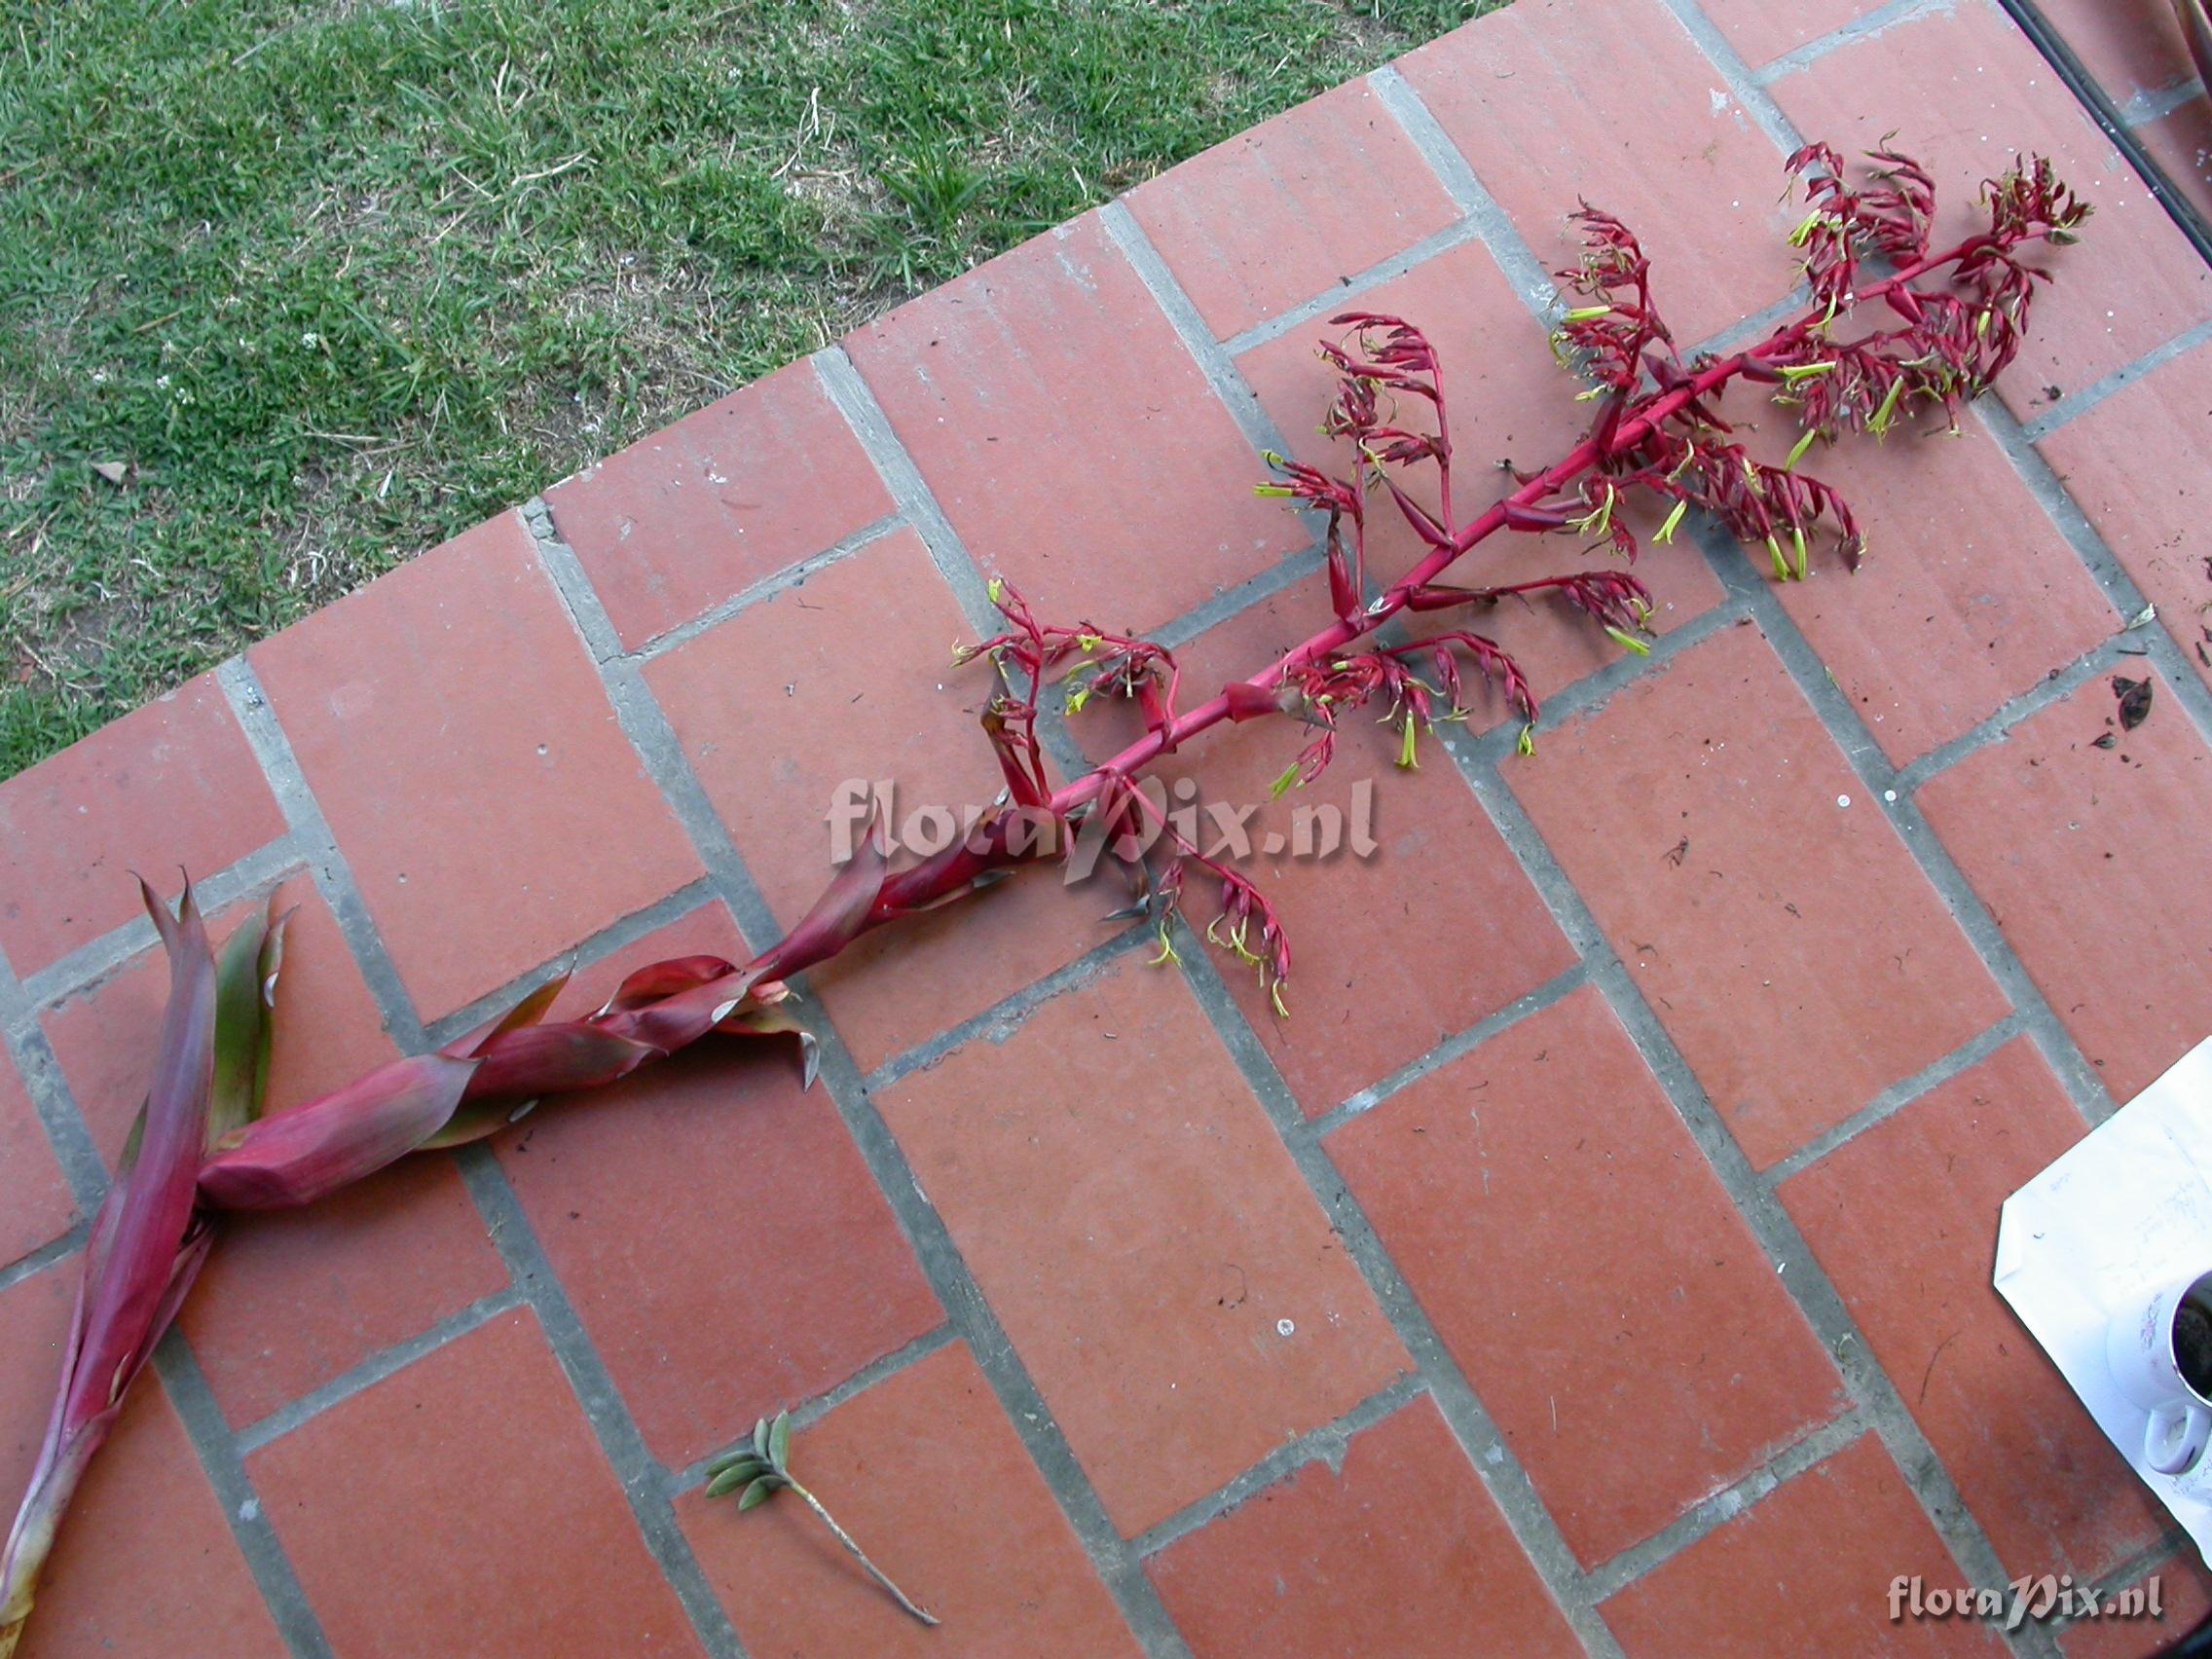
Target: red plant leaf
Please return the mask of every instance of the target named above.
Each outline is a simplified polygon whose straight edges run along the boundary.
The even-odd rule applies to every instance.
[[[188,882],[175,917],[141,879],[142,896],[169,957],[170,982],[136,1160],[101,1205],[104,1215],[113,1204],[112,1222],[96,1232],[87,1259],[87,1313],[82,1342],[82,1370],[76,1378],[68,1418],[77,1421],[115,1403],[161,1333],[155,1325],[193,1212],[195,1176],[204,1148],[212,1077],[217,980],[207,937]]]
[[[251,1117],[258,1118],[264,1109],[267,1084],[271,1069],[277,985],[281,972],[286,935],[297,906],[292,906],[276,916],[267,930],[258,964],[260,1000],[263,1012],[260,1023],[256,1092],[253,1099]]]
[[[338,1090],[235,1130],[198,1172],[202,1200],[220,1208],[274,1208],[312,1202],[388,1164],[430,1140],[454,1115],[464,1089],[482,1062],[440,1052],[411,1056],[388,1063]]]
[[[266,903],[247,917],[226,941],[216,961],[217,982],[210,1100],[205,1145],[210,1148],[222,1135],[257,1118],[265,1080],[263,1059],[266,1049],[262,959],[273,930]]]
[[[484,1046],[473,1077],[465,1080],[462,1098],[472,1101],[494,1099],[517,1100],[594,1087],[612,1082],[667,1051],[586,1021],[526,1026],[498,1035]],[[426,1146],[456,1144],[436,1132],[442,1123],[421,1143]]]
[[[800,1058],[802,1088],[810,1088],[818,1074],[820,1061],[818,1041],[797,1019],[789,1006],[790,999],[780,997],[769,1003],[749,1005],[719,1023],[715,1029],[720,1032],[758,1036],[789,1035],[795,1038]]]
[[[466,1058],[480,1054],[492,1040],[514,1030],[535,1025],[542,1019],[570,979],[571,972],[565,971],[529,993],[505,1014],[444,1046],[441,1052],[457,1058]]]
[[[866,832],[860,846],[798,924],[763,961],[764,968],[786,959],[812,963],[836,952],[862,932],[883,887],[888,867],[880,806],[872,809]]]
[[[671,959],[646,965],[625,977],[612,997],[598,1011],[594,1017],[640,1009],[737,972],[737,965],[718,956],[703,954]]]
[[[757,965],[732,970],[719,977],[646,1006],[593,1018],[601,1028],[666,1053],[684,1047],[706,1034],[742,1003],[766,970]]]

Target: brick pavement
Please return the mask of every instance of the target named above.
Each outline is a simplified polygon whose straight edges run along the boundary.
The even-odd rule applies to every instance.
[[[1544,343],[1561,212],[1585,192],[1643,231],[1681,326],[1708,334],[1783,297],[1779,159],[1802,132],[1852,145],[1895,127],[1957,205],[2012,143],[2048,146],[2097,207],[2010,382],[1947,444],[1859,445],[1829,466],[1870,520],[1875,558],[1787,590],[1710,537],[1650,552],[1659,636],[1648,660],[1533,613],[1507,626],[1548,704],[1537,758],[1481,719],[1413,778],[1355,739],[1332,777],[1380,779],[1381,856],[1273,873],[1300,957],[1287,1025],[1194,942],[1160,970],[1083,895],[1035,877],[861,947],[814,977],[826,1066],[810,1096],[773,1060],[696,1053],[462,1152],[414,1160],[310,1214],[237,1220],[67,1522],[23,1653],[1390,1654],[2143,1651],[2148,1632],[1889,1623],[1892,1575],[1990,1584],[2043,1570],[2116,1589],[2159,1572],[2176,1622],[2204,1609],[2212,1581],[1988,1287],[1997,1201],[2212,1028],[2212,902],[2191,860],[2212,809],[2212,547],[2194,522],[2212,384],[2212,276],[2007,18],[1984,1],[1523,0],[1014,250],[498,518],[0,787],[0,1298],[20,1337],[0,1374],[0,1487],[28,1468],[90,1212],[140,1089],[160,987],[124,871],[190,866],[218,918],[275,888],[297,903],[274,1105],[461,1028],[575,955],[581,1003],[638,960],[767,942],[819,880],[827,792],[856,773],[952,800],[996,785],[946,643],[987,622],[986,577],[1014,577],[1041,610],[1154,630],[1214,680],[1325,621],[1306,531],[1249,495],[1261,447],[1308,454],[1325,378],[1306,348],[1340,302],[1406,311],[1443,345],[1467,451],[1528,462],[1573,440],[1578,413]],[[2109,97],[2185,187],[2202,191],[2203,91],[2107,0],[2044,0]],[[868,1588],[793,1504],[743,1517],[701,1494],[704,1458],[789,1407],[800,1468],[946,1628],[924,1634]],[[1171,763],[1232,795],[1280,768],[1280,731],[1225,728]],[[2151,721],[2104,749],[2116,671],[2157,680]]]

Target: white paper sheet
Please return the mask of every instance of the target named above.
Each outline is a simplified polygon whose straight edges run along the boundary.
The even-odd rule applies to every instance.
[[[2147,1414],[2117,1391],[2105,1353],[2106,1331],[2115,1315],[2133,1311],[2168,1281],[2212,1269],[2212,1038],[2205,1039],[2138,1096],[2009,1198],[2002,1208],[1994,1283],[2046,1351],[2109,1438],[2205,1551],[2212,1548],[2212,1493],[2184,1491],[2142,1460]]]

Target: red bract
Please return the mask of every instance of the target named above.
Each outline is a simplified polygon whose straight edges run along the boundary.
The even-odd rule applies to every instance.
[[[1531,748],[1538,693],[1509,652],[1490,635],[1459,627],[1412,644],[1370,639],[1401,611],[1465,611],[1507,622],[1506,607],[1559,601],[1631,650],[1643,651],[1650,594],[1626,567],[1641,551],[1620,508],[1638,491],[1668,504],[1655,542],[1669,543],[1691,507],[1768,556],[1777,578],[1802,577],[1824,529],[1849,565],[1864,546],[1852,510],[1833,488],[1796,468],[1810,446],[1940,413],[1981,393],[2016,353],[2042,272],[2022,262],[2030,243],[2069,241],[2087,211],[2036,157],[1983,187],[1990,228],[1939,253],[1926,246],[1936,197],[1924,168],[1888,150],[1857,190],[1833,150],[1810,145],[1789,166],[1810,177],[1812,210],[1796,234],[1814,297],[1810,310],[1746,350],[1682,359],[1654,299],[1650,261],[1625,223],[1584,204],[1585,258],[1561,277],[1570,297],[1554,348],[1591,382],[1589,432],[1567,454],[1464,522],[1456,513],[1449,401],[1438,352],[1418,327],[1394,315],[1346,312],[1319,350],[1339,378],[1324,425],[1352,451],[1348,477],[1270,455],[1276,478],[1260,489],[1320,515],[1333,624],[1192,710],[1180,710],[1181,671],[1166,647],[1091,626],[1046,624],[1003,582],[989,588],[1008,628],[955,656],[989,661],[1000,682],[981,718],[1006,792],[964,839],[902,870],[888,867],[878,826],[795,929],[748,964],[693,955],[639,969],[591,1015],[547,1023],[561,978],[437,1052],[400,1059],[322,1098],[263,1118],[268,1002],[281,955],[283,923],[255,918],[213,967],[189,891],[177,919],[153,905],[172,965],[171,997],[142,1135],[95,1222],[53,1423],[0,1576],[0,1659],[11,1651],[62,1505],[205,1252],[208,1210],[306,1203],[406,1154],[487,1136],[547,1096],[604,1086],[711,1034],[796,1036],[811,1079],[813,1045],[793,1014],[788,980],[875,927],[955,901],[1087,844],[1123,866],[1138,896],[1120,915],[1149,919],[1168,961],[1191,869],[1211,877],[1220,901],[1207,936],[1254,970],[1279,1009],[1292,952],[1275,909],[1251,879],[1195,846],[1135,782],[1145,766],[1218,722],[1288,716],[1309,735],[1275,786],[1280,794],[1329,766],[1344,717],[1380,703],[1413,767],[1420,729],[1467,715],[1466,664],[1521,717],[1521,747]],[[1070,715],[1100,695],[1134,701],[1146,730],[1108,761],[1056,788],[1037,729],[1044,687],[1060,673]],[[1498,533],[1572,536],[1621,563],[1500,585],[1454,585],[1441,579],[1472,549]],[[1764,384],[1802,434],[1781,466],[1750,458],[1718,406],[1736,380]],[[1369,600],[1368,501],[1380,490],[1424,549],[1398,581]],[[1433,512],[1400,479],[1417,466],[1435,469]],[[1862,284],[1861,268],[1877,259],[1898,269]]]
[[[141,882],[142,894],[170,962],[170,981],[151,1088],[135,1139],[92,1224],[55,1402],[27,1491],[0,1561],[0,1654],[11,1653],[33,1604],[36,1583],[63,1511],[92,1457],[115,1422],[128,1387],[150,1358],[203,1262],[212,1235],[195,1209],[194,1187],[207,1132],[214,1069],[217,977],[206,936],[188,885],[176,916]]]
[[[709,1034],[795,1036],[812,1080],[814,1044],[784,1005],[792,995],[787,985],[768,977],[777,963],[810,953],[832,954],[864,928],[882,885],[885,866],[880,835],[872,830],[864,847],[782,944],[747,966],[704,954],[652,964],[630,975],[602,1008],[579,1019],[544,1024],[543,1017],[567,981],[566,974],[533,991],[504,1015],[431,1053],[394,1061],[335,1091],[235,1128],[219,1137],[198,1174],[201,1200],[213,1208],[283,1208],[313,1201],[415,1151],[461,1145],[490,1135],[548,1096],[605,1086]]]

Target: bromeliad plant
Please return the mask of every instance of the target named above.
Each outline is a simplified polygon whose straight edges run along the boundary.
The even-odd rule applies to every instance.
[[[1379,706],[1412,765],[1420,730],[1465,716],[1468,665],[1521,719],[1521,748],[1532,749],[1539,697],[1512,655],[1488,634],[1456,625],[1410,644],[1376,638],[1400,613],[1447,614],[1454,623],[1496,615],[1510,602],[1562,604],[1639,652],[1650,608],[1624,507],[1639,497],[1666,507],[1653,540],[1669,543],[1692,507],[1765,556],[1777,580],[1802,579],[1822,537],[1855,568],[1865,542],[1848,502],[1799,466],[1814,446],[1957,413],[2014,358],[2043,272],[2025,262],[2035,244],[2068,242],[2088,211],[2037,158],[1983,185],[1988,227],[1934,251],[1935,193],[1925,169],[1886,149],[1857,185],[1836,152],[1815,144],[1789,159],[1811,200],[1795,235],[1811,294],[1804,312],[1744,350],[1683,357],[1654,303],[1647,257],[1620,220],[1584,205],[1582,261],[1560,276],[1570,304],[1554,336],[1562,359],[1585,377],[1594,419],[1569,452],[1463,520],[1442,363],[1422,332],[1396,316],[1351,311],[1320,350],[1338,378],[1323,428],[1350,449],[1349,476],[1273,456],[1268,492],[1320,517],[1333,622],[1310,639],[1188,710],[1173,653],[1145,640],[1041,621],[1010,587],[991,586],[1006,629],[958,655],[991,662],[1000,684],[981,720],[1006,779],[1003,799],[963,841],[894,870],[874,830],[797,928],[748,964],[691,956],[638,970],[591,1015],[548,1023],[559,978],[498,1019],[432,1052],[400,1059],[331,1094],[269,1116],[259,1109],[284,924],[257,916],[214,959],[188,887],[177,916],[147,894],[173,974],[156,1075],[139,1129],[92,1226],[52,1424],[0,1569],[0,1659],[9,1659],[67,1499],[203,1260],[217,1212],[308,1203],[410,1153],[486,1137],[546,1096],[600,1087],[711,1034],[796,1037],[811,1078],[813,1043],[794,1015],[789,978],[885,923],[955,901],[1088,842],[1109,850],[1137,892],[1127,910],[1157,926],[1164,960],[1192,871],[1217,886],[1220,909],[1207,931],[1279,998],[1292,959],[1278,914],[1249,878],[1193,845],[1136,782],[1143,768],[1219,722],[1284,717],[1308,733],[1276,793],[1309,783],[1330,765],[1345,719]],[[1132,700],[1145,733],[1086,775],[1055,785],[1037,732],[1043,687],[1064,673],[1071,713],[1097,696]],[[1502,534],[1573,537],[1620,562],[1500,586],[1442,579],[1479,543]],[[1780,464],[1753,459],[1719,407],[1736,381],[1760,384],[1801,433]],[[715,1480],[758,1501],[788,1486],[788,1427],[780,1421],[719,1465]],[[1383,586],[1369,561],[1369,514],[1386,501],[1423,549],[1410,570]],[[1433,509],[1408,486],[1423,470],[1433,477]]]

